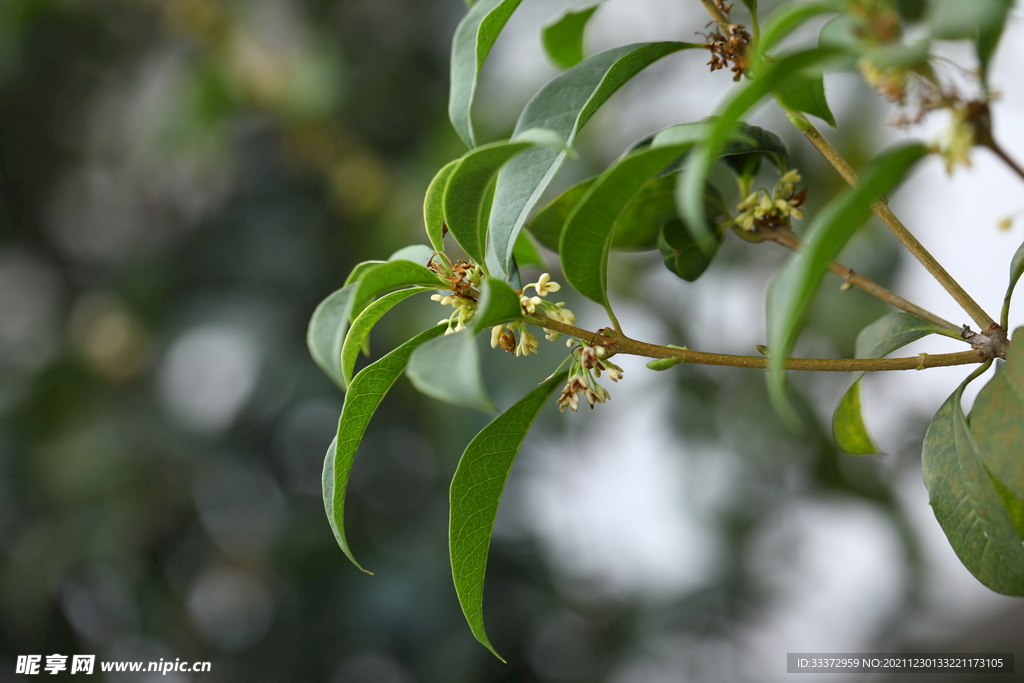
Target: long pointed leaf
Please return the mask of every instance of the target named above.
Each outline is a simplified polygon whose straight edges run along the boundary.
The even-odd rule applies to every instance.
[[[493,526],[502,493],[514,460],[530,428],[544,404],[566,379],[567,373],[563,372],[545,382],[492,421],[469,444],[462,456],[452,481],[450,492],[450,520],[449,543],[454,585],[465,617],[475,637],[501,660],[486,634],[483,618],[483,594],[487,560]]]
[[[881,358],[910,343],[930,334],[947,334],[946,330],[909,313],[896,310],[863,328],[857,337],[855,358]],[[839,402],[833,417],[833,434],[837,445],[846,453],[856,455],[865,455],[879,452],[864,423],[861,406],[861,382],[865,373],[856,373],[850,387]]]
[[[1024,243],[1022,243],[1013,256],[1011,260],[1008,286],[1004,298],[1000,324],[1005,329],[1007,328],[1010,305],[1013,293],[1017,283],[1024,272]]]
[[[607,264],[616,222],[633,199],[650,180],[685,150],[684,146],[654,148],[644,148],[625,157],[599,176],[570,216],[562,232],[559,245],[563,270],[567,281],[584,296],[608,308],[607,289]]]
[[[341,352],[341,370],[346,384],[350,383],[358,355],[372,329],[380,319],[385,314],[401,301],[415,294],[430,290],[422,287],[414,287],[393,292],[382,297],[365,308],[354,320],[345,338]]]
[[[323,497],[328,519],[337,541],[346,556],[362,571],[366,571],[355,558],[348,543],[344,525],[345,517],[344,504],[353,460],[370,420],[386,394],[404,370],[413,351],[423,343],[443,333],[444,326],[436,326],[425,331],[365,368],[352,380],[339,421],[337,435],[330,445],[325,459],[322,480]]]
[[[346,380],[341,368],[341,349],[348,327],[354,299],[358,285],[351,283],[331,294],[318,305],[311,317],[307,332],[307,345],[312,357],[319,367],[342,389],[346,389]]]
[[[784,360],[792,350],[815,292],[830,264],[869,215],[871,203],[897,186],[909,169],[928,152],[922,144],[912,143],[878,155],[864,172],[859,187],[844,190],[819,211],[808,231],[806,249],[790,258],[769,287],[767,306],[768,345],[770,349],[768,383],[770,396],[778,412],[793,426],[800,423],[786,397]]]
[[[437,251],[444,251],[444,245],[443,240],[445,232],[443,201],[443,193],[452,170],[459,164],[461,160],[457,159],[450,162],[441,168],[432,180],[426,192],[424,202],[424,221],[425,229],[432,247]]]
[[[581,4],[569,7],[556,19],[543,27],[541,35],[543,46],[550,60],[559,68],[566,69],[576,65],[584,59],[584,35],[586,26],[591,17],[605,0],[591,0]]]
[[[453,39],[451,58],[451,87],[449,99],[449,117],[457,133],[469,148],[477,147],[474,133],[471,113],[480,72],[498,36],[512,14],[522,0],[481,0],[474,4],[458,26]]]
[[[379,294],[400,288],[413,286],[431,288],[447,288],[448,284],[435,273],[424,266],[407,260],[396,260],[373,265],[365,270],[358,282],[351,310],[353,316],[359,315],[370,303]]]
[[[661,42],[629,45],[611,49],[592,56],[554,78],[541,89],[526,106],[516,125],[515,133],[534,128],[550,129],[565,139],[567,146],[571,146],[577,134],[602,104],[625,83],[650,64],[667,55],[684,49],[699,48],[698,44],[675,42]],[[566,158],[566,151],[538,148],[519,155],[503,168],[499,175],[492,209],[490,230],[493,252],[507,275],[511,270],[514,244],[519,233],[537,203]]]
[[[823,2],[807,2],[803,0],[795,0],[775,9],[768,17],[762,25],[755,48],[763,55],[774,47],[787,36],[806,22],[814,17],[825,13],[837,11],[837,7]]]
[[[1024,595],[1024,545],[1000,495],[997,481],[990,474],[979,453],[961,407],[961,398],[966,381],[946,401],[932,420],[925,437],[922,456],[922,470],[935,516],[961,562],[982,583],[994,591],[1009,595]],[[1019,440],[1018,450],[1011,455],[1019,457]]]
[[[481,146],[466,154],[450,172],[443,195],[444,219],[452,235],[473,261],[479,264],[485,264],[488,222],[496,177],[502,166],[515,156],[535,145],[531,141],[518,142],[504,141]]]
[[[1024,328],[1018,328],[1014,333],[1005,364],[1001,364],[995,375],[979,393],[970,416],[970,427],[978,448],[988,469],[1018,502],[1024,501],[1024,418]]]

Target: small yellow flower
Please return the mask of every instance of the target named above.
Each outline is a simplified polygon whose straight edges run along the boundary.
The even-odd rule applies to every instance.
[[[543,297],[552,292],[556,292],[560,290],[560,284],[556,282],[551,281],[549,273],[543,273],[539,278],[537,283],[534,286],[535,290],[539,296]]]
[[[490,342],[491,348],[497,348],[499,344],[501,336],[504,330],[504,325],[499,324],[491,328],[491,337]]]

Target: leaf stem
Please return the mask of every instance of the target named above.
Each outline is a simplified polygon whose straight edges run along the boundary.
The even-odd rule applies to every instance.
[[[883,197],[872,205],[872,210],[900,241],[957,302],[979,326],[983,330],[988,330],[997,324],[941,265],[910,232],[889,208],[887,199]],[[859,185],[859,178],[854,170],[845,159],[802,113],[788,112],[794,124],[814,146],[851,186]]]
[[[684,363],[762,369],[768,369],[768,358],[764,356],[745,356],[703,352],[653,344],[631,339],[622,335],[608,336],[599,332],[590,331],[547,318],[529,318],[529,323],[588,341],[598,340],[613,353],[641,356],[651,358],[681,358]],[[849,372],[910,370],[980,363],[984,361],[982,354],[975,350],[957,353],[939,354],[923,354],[914,357],[871,359],[823,359],[789,358],[785,360],[784,367],[789,370]]]
[[[1024,171],[1002,148],[990,135],[987,140],[985,140],[984,145],[994,153],[1018,175],[1024,180]]]
[[[900,309],[926,320],[951,332],[950,336],[961,340],[961,328],[937,315],[910,302],[871,280],[858,274],[853,269],[834,261],[829,266],[830,271],[846,282]],[[800,251],[803,246],[802,240],[788,227],[773,229],[759,229],[758,234],[768,240],[795,251]]]
[[[728,35],[728,29],[732,22],[729,19],[718,7],[713,0],[701,0],[704,7],[724,35]]]

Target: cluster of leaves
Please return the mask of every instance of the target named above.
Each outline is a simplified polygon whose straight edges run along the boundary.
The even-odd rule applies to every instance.
[[[788,150],[778,134],[741,122],[763,100],[774,97],[801,131],[812,130],[805,113],[837,126],[825,96],[823,72],[856,69],[885,96],[915,83],[944,95],[920,100],[930,108],[958,106],[932,72],[930,40],[970,38],[977,47],[983,93],[988,93],[988,67],[1011,4],[1008,0],[890,4],[885,0],[823,0],[785,3],[759,23],[756,0],[745,1],[755,32],[743,58],[747,77],[710,118],[657,131],[624,152],[607,170],[572,187],[538,210],[539,200],[565,162],[581,129],[616,90],[652,63],[673,54],[708,47],[697,43],[661,42],[624,45],[586,57],[583,30],[602,2],[590,2],[571,8],[544,28],[541,39],[552,61],[564,70],[540,89],[523,110],[509,140],[479,144],[471,115],[480,71],[496,39],[521,0],[477,0],[457,28],[452,49],[449,117],[470,151],[439,170],[425,196],[424,221],[429,245],[407,247],[387,260],[359,263],[343,286],[318,306],[309,326],[309,347],[316,362],[347,394],[337,433],[325,460],[323,487],[328,516],[342,550],[357,565],[344,531],[344,500],[352,461],[368,423],[384,395],[404,371],[421,392],[459,406],[496,410],[481,382],[476,335],[505,323],[552,326],[523,308],[520,266],[542,265],[536,242],[559,255],[564,278],[582,295],[604,307],[614,328],[606,334],[623,337],[608,297],[608,261],[612,250],[660,250],[667,268],[686,282],[706,272],[730,228],[749,241],[763,241],[761,234],[744,228],[726,197],[749,197],[764,159],[789,180]],[[1024,335],[1016,335],[1007,363],[982,393],[971,420],[962,415],[959,388],[938,413],[925,441],[925,476],[939,521],[965,565],[986,585],[1000,592],[1024,595],[1024,472],[1012,457],[1020,452],[1024,405]],[[860,182],[825,202],[805,230],[806,247],[786,263],[770,286],[767,304],[770,394],[782,417],[795,420],[785,388],[785,363],[796,343],[811,302],[830,265],[867,218],[874,202],[892,190],[929,149],[918,142],[880,152],[860,173]],[[509,469],[535,417],[567,375],[560,370],[481,430],[464,452],[451,486],[450,548],[454,582],[463,611],[476,638],[493,651],[482,624],[483,583],[492,526]],[[472,314],[455,332],[445,323],[422,332],[353,376],[357,358],[373,325],[398,302],[420,292],[453,290],[451,261],[444,255],[449,234],[483,275],[470,291]],[[880,358],[927,334],[957,335],[905,312],[894,313],[866,328],[857,340],[859,358]],[[835,412],[836,443],[853,455],[878,452],[861,418],[859,375]],[[771,55],[793,31],[820,15],[831,15],[815,46]],[[928,29],[921,41],[905,44],[900,26],[918,20]],[[713,164],[729,169],[736,186],[720,187],[711,181]],[[1024,267],[1024,255],[1018,253],[1012,268],[1010,290]],[[788,228],[790,215],[783,213],[775,220]]]

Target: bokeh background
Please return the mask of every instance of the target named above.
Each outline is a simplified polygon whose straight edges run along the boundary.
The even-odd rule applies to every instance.
[[[499,516],[488,575],[485,610],[492,641],[510,662],[502,665],[473,640],[460,614],[447,566],[447,485],[464,445],[489,417],[440,405],[399,382],[371,426],[355,467],[348,508],[353,548],[375,576],[358,573],[338,550],[323,513],[318,476],[344,398],[307,357],[304,328],[316,303],[340,285],[352,265],[422,241],[421,197],[436,168],[464,151],[446,121],[447,64],[451,33],[466,8],[460,0],[0,0],[0,682],[21,681],[13,665],[18,654],[96,654],[101,660],[210,660],[208,675],[109,675],[115,681],[376,683],[776,681],[784,679],[786,652],[1008,652],[1024,639],[1022,604],[984,590],[959,564],[930,513],[920,474],[920,442],[929,417],[966,372],[950,370],[874,379],[867,387],[868,416],[888,456],[857,459],[838,454],[827,433],[829,415],[848,377],[794,377],[808,429],[790,435],[768,407],[761,372],[682,366],[656,375],[631,358],[610,404],[574,416],[546,410],[518,460]],[[763,339],[763,287],[786,254],[730,240],[715,267],[695,286],[676,281],[653,253],[617,258],[612,276],[620,318],[633,337],[745,354]],[[895,201],[899,213],[987,308],[997,309],[1021,225],[999,232],[996,221],[1024,205],[1022,185],[982,152],[972,168],[947,179],[938,160],[927,161]],[[701,54],[683,52],[655,65],[611,100],[588,127],[560,186],[598,171],[633,141],[656,129],[708,115],[732,85],[727,75],[706,73]],[[555,73],[540,51],[537,28],[568,3],[526,0],[499,41],[485,72],[478,108],[483,139],[506,137],[530,94]],[[707,24],[697,1],[615,0],[595,16],[589,41],[592,50],[638,40],[690,39]],[[827,81],[841,130],[834,138],[856,165],[889,139],[938,135],[942,116],[909,131],[886,126],[895,116],[850,75]],[[874,224],[860,235],[843,257],[850,265],[956,322],[964,318]],[[819,298],[801,353],[850,354],[857,329],[887,312],[884,305],[830,282]],[[1020,17],[1016,9],[996,65],[995,133],[1017,159],[1023,158]],[[561,360],[552,347],[533,360],[485,355],[493,395],[506,407]],[[415,299],[384,320],[372,341],[378,354],[446,313],[430,301]],[[839,179],[767,108],[753,119],[785,135],[820,204]],[[585,326],[601,327],[600,312],[565,294]],[[1018,680],[1018,676],[929,676],[929,680]],[[970,50],[952,43],[941,48],[969,67]]]

